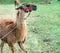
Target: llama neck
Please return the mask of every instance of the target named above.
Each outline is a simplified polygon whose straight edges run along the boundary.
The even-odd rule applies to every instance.
[[[25,38],[27,34],[27,29],[26,20],[24,20],[25,14],[25,13],[26,12],[22,11],[19,13],[18,14],[19,17],[17,17],[17,37],[20,41],[24,41]]]
[[[24,11],[20,11],[19,13],[18,11],[17,20],[17,26],[19,27],[25,23],[24,16],[25,18],[25,12]]]

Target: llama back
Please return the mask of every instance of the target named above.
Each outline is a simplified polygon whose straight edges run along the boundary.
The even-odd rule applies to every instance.
[[[7,34],[10,29],[14,27],[14,22],[10,19],[0,19],[0,38],[4,36],[6,34]]]

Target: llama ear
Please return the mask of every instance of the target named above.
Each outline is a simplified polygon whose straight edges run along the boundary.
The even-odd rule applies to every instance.
[[[14,1],[15,7],[16,5],[16,1]]]
[[[19,0],[15,0],[15,6],[20,4]]]
[[[17,10],[20,9],[16,7],[18,7],[20,3],[19,0],[15,0],[14,5],[15,3],[15,9]]]

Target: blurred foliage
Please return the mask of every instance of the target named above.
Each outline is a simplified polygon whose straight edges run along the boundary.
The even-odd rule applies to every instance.
[[[14,0],[0,0],[0,4],[13,4],[14,2]],[[37,3],[45,0],[31,0],[33,1],[29,0],[20,0],[20,2],[26,2],[31,3],[29,2],[33,3],[36,2],[34,3],[38,2]]]
[[[60,0],[57,0],[59,1],[60,1]]]
[[[33,3],[38,3],[46,1],[48,2],[49,1],[60,1],[58,0],[20,0],[20,2],[24,2]],[[0,0],[0,4],[13,4],[14,2],[14,0]]]

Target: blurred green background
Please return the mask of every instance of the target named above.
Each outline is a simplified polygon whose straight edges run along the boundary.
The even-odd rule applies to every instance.
[[[49,2],[51,1],[54,2],[60,1],[60,0],[20,0],[20,2],[24,2],[33,3],[38,3],[46,1]],[[0,4],[14,4],[14,0],[0,0]]]
[[[37,11],[34,12],[34,10],[28,18],[27,21],[28,31],[27,40],[25,44],[25,45],[27,49],[28,53],[60,53],[60,0],[21,0],[22,3],[26,2],[29,3],[33,3],[37,5]],[[0,0],[0,18],[7,18],[5,17],[15,19],[16,17],[16,12],[14,4],[14,0],[13,1],[11,0]],[[15,49],[15,53],[24,53],[22,51],[17,44],[17,43],[14,45]],[[11,51],[7,44],[5,44],[3,50],[4,48],[3,52],[6,53],[11,53]],[[8,5],[5,5],[6,4]]]

